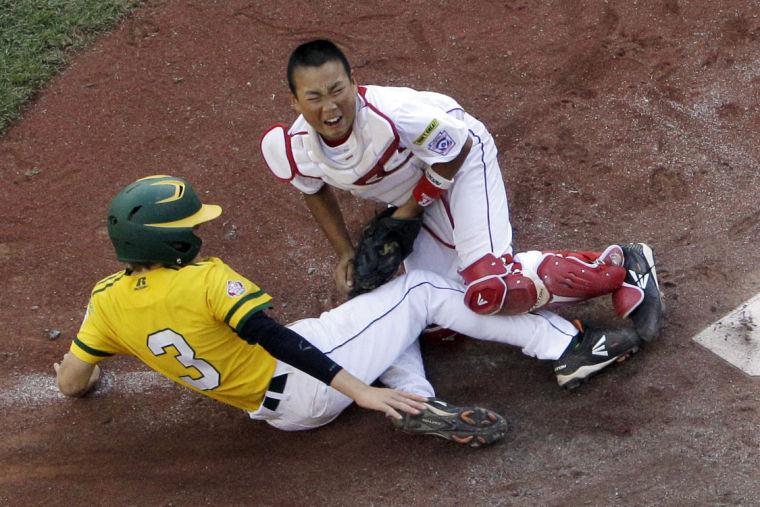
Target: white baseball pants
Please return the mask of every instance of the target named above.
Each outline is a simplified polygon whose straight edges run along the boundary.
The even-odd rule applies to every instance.
[[[520,347],[524,354],[542,359],[557,359],[577,331],[571,323],[552,313],[529,314],[514,316],[482,316],[471,311],[462,304],[463,286],[433,273],[424,271],[412,271],[369,293],[359,296],[316,318],[304,319],[288,326],[303,336],[352,374],[370,385],[392,366],[406,371],[395,380],[382,380],[397,389],[430,397],[434,395],[434,389],[425,377],[422,362],[406,352],[413,349],[419,354],[418,336],[428,324],[436,323],[471,337]],[[281,400],[275,412],[262,408],[250,414],[253,419],[265,419],[271,425],[284,430],[306,430],[327,424],[340,414],[352,400],[308,375],[279,361],[275,376],[285,373],[289,374],[283,393],[274,395]],[[412,359],[408,364],[402,356]]]

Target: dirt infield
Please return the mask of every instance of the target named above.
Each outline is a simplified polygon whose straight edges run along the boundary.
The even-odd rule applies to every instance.
[[[123,504],[173,505],[202,504],[474,504],[609,505],[756,504],[760,494],[760,384],[693,343],[689,337],[760,290],[760,2],[739,0],[423,2],[380,1],[373,7],[357,2],[148,1],[121,25],[78,56],[27,109],[23,120],[0,138],[1,272],[0,406],[5,433],[0,445],[0,504],[26,505]],[[442,398],[484,404],[506,415],[513,427],[505,443],[473,453],[441,441],[398,434],[381,417],[353,408],[327,428],[307,433],[286,434],[173,385],[128,358],[109,362],[101,388],[84,400],[66,400],[55,391],[51,364],[60,358],[77,329],[93,282],[119,269],[106,235],[104,211],[112,194],[132,179],[156,172],[188,176],[210,201],[224,205],[224,218],[204,229],[205,253],[219,255],[275,296],[275,314],[282,322],[313,315],[335,303],[331,273],[335,259],[294,189],[278,183],[265,169],[258,152],[259,135],[274,122],[291,122],[283,63],[296,43],[324,35],[345,46],[359,82],[412,87],[448,93],[492,129],[508,188],[517,249],[603,247],[610,241],[648,241],[656,247],[669,313],[664,335],[636,356],[570,394],[558,389],[549,366],[497,345],[471,342],[427,347],[425,364]],[[354,234],[373,209],[348,197],[341,199]],[[571,311],[570,315],[592,318],[612,314],[608,300]]]

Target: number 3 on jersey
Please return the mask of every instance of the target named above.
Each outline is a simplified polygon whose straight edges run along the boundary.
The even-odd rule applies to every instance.
[[[185,339],[181,335],[170,329],[165,329],[148,336],[147,344],[154,355],[159,356],[166,354],[168,347],[174,347],[178,353],[174,358],[186,368],[193,368],[202,374],[200,378],[193,378],[188,375],[181,376],[180,379],[198,390],[210,390],[219,386],[220,382],[220,374],[212,365],[204,360],[195,357],[195,352]]]

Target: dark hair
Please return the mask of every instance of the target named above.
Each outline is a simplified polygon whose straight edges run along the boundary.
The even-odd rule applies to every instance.
[[[129,275],[136,271],[139,271],[145,269],[151,269],[155,267],[159,263],[143,262],[128,262],[126,268],[128,276]]]
[[[351,70],[350,65],[344,53],[331,41],[322,39],[318,39],[299,45],[291,54],[288,62],[287,71],[287,81],[290,89],[294,96],[296,92],[293,76],[296,68],[300,66],[311,67],[318,67],[330,61],[338,60],[341,63],[347,75],[351,77]]]

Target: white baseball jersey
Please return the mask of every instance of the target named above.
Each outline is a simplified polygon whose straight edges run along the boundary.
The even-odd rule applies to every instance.
[[[407,263],[408,268],[424,268],[458,280],[457,271],[488,253],[499,255],[511,252],[511,232],[506,194],[496,156],[497,152],[493,139],[483,124],[467,113],[453,98],[437,93],[396,87],[360,86],[357,101],[357,112],[351,134],[346,142],[335,148],[328,147],[301,115],[288,130],[282,124],[271,128],[262,138],[261,149],[268,166],[279,179],[289,182],[306,194],[316,193],[325,183],[360,197],[394,205],[401,205],[410,198],[412,190],[426,166],[450,161],[458,155],[469,136],[473,142],[469,154],[454,178],[454,183],[441,199],[425,209],[424,228]]]

